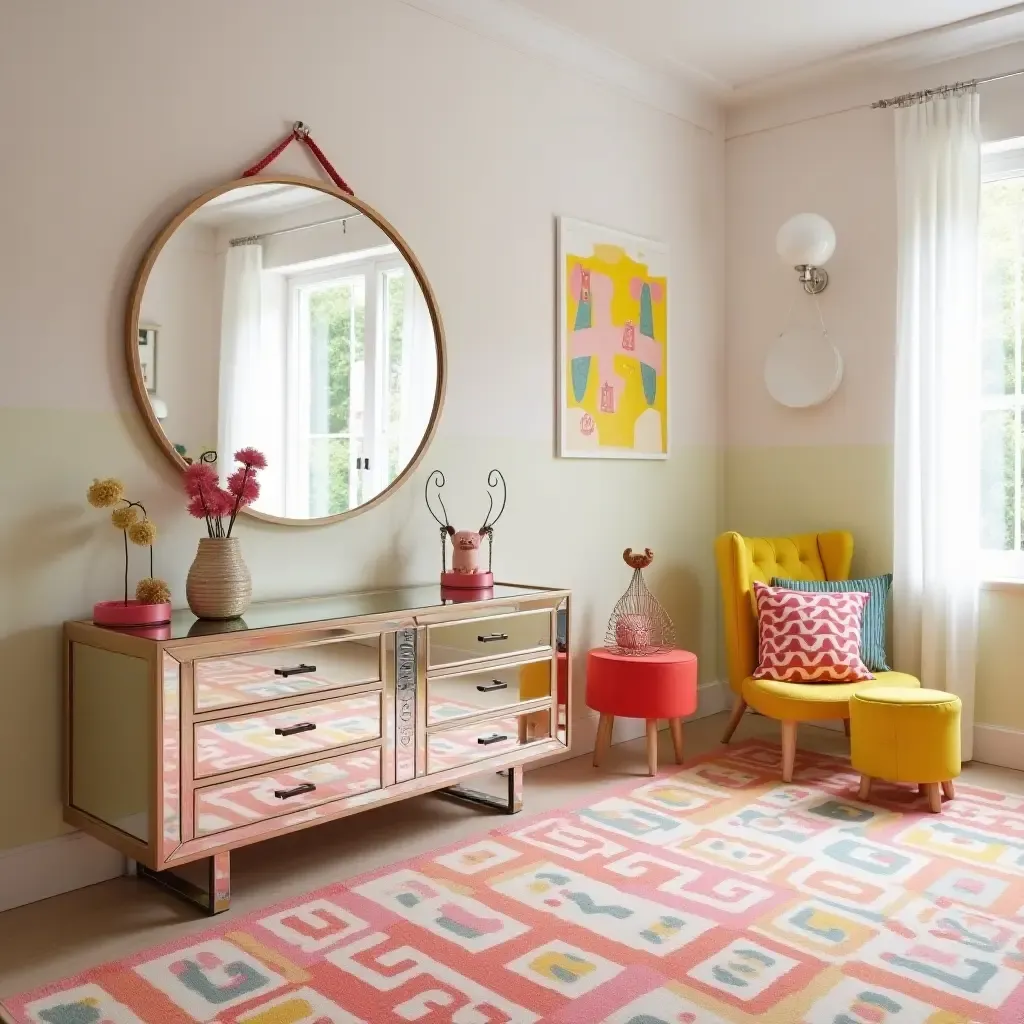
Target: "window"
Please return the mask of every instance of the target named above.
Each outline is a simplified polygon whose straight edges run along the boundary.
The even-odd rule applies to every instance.
[[[337,514],[370,500],[396,478],[408,461],[402,450],[403,343],[408,308],[417,289],[412,273],[394,250],[360,252],[344,262],[287,275],[287,309],[285,453],[289,515],[319,517]]]
[[[980,221],[981,299],[981,542],[988,576],[1024,576],[1024,465],[1021,460],[1024,434],[1024,234],[1024,139],[986,147]]]

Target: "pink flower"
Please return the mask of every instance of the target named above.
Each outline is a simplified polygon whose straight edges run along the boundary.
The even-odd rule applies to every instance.
[[[217,474],[213,467],[207,463],[199,462],[194,462],[186,468],[183,475],[185,491],[187,495],[194,497],[204,493],[208,494],[216,486],[218,481]]]
[[[259,485],[253,471],[243,466],[232,473],[227,482],[228,489],[236,498],[240,497],[242,503],[249,504],[256,500],[259,495]]]
[[[267,461],[265,456],[257,449],[251,447],[247,447],[240,450],[235,453],[235,460],[253,469],[261,470],[267,467]]]
[[[207,502],[212,516],[230,516],[234,507],[235,501],[235,497],[227,491],[219,487],[217,487],[207,494]]]
[[[189,514],[198,519],[202,519],[206,518],[207,513],[201,496],[197,494],[191,498],[186,507]]]

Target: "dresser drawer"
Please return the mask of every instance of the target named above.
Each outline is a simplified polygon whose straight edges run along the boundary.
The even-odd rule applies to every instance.
[[[380,637],[365,638],[247,653],[243,655],[197,660],[194,664],[194,704],[196,712],[239,706],[340,687],[381,681]]]
[[[511,752],[519,748],[547,739],[551,736],[551,711],[545,710],[518,716],[507,716],[464,727],[428,733],[427,740],[427,774],[463,766]]]
[[[243,716],[195,724],[195,778],[266,764],[286,758],[313,753],[378,738],[381,734],[381,694],[368,694],[361,696],[328,700],[261,714]]]
[[[199,837],[235,828],[381,788],[381,748],[372,748],[363,751],[337,755],[305,765],[271,772],[230,783],[209,786],[195,791],[194,798],[195,837]]]
[[[434,725],[469,715],[512,707],[521,702],[545,698],[551,696],[551,659],[497,668],[482,669],[450,675],[429,678],[427,684],[428,725]]]
[[[507,615],[449,624],[428,626],[428,669],[470,662],[488,658],[512,656],[550,649],[553,645],[552,614],[548,609]]]

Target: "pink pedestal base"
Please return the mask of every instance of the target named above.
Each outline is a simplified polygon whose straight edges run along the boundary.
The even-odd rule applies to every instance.
[[[492,572],[474,573],[460,573],[449,571],[441,574],[441,588],[460,590],[471,590],[475,591],[486,590],[493,588],[493,576]]]
[[[95,603],[93,610],[93,621],[96,625],[112,627],[130,627],[159,625],[168,623],[171,618],[171,605],[167,603],[152,604],[131,600],[127,602],[121,601],[106,601]]]

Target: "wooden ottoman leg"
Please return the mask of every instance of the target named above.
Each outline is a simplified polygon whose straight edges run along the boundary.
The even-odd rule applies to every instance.
[[[671,732],[676,763],[681,765],[684,761],[683,732],[683,724],[681,718],[674,718],[669,720],[669,724]]]
[[[941,792],[939,783],[929,783],[924,785],[929,811],[933,813],[939,813],[941,810]]]
[[[846,737],[850,737],[851,731],[850,722],[850,718],[845,718],[847,719],[843,719],[844,732]]]
[[[594,767],[598,767],[605,756],[612,736],[614,721],[614,716],[607,714],[601,714],[598,727],[593,760]]]
[[[942,792],[944,797],[951,800],[955,798],[955,793],[954,784],[952,780],[941,783]]]
[[[860,784],[857,796],[859,800],[866,801],[869,799],[872,782],[872,778],[866,775],[862,775]]]
[[[747,707],[746,703],[740,696],[736,696],[733,707],[727,727],[722,739],[722,744],[728,744],[740,722]]]
[[[782,774],[783,782],[792,783],[795,759],[797,732],[797,721],[782,721],[781,726],[782,760]]]
[[[658,723],[657,719],[648,719],[646,724],[648,774],[652,776],[657,775],[658,749]]]

